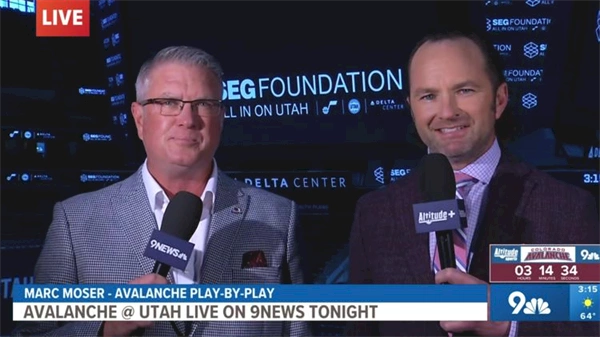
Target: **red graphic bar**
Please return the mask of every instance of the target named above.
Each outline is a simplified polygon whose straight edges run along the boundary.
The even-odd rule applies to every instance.
[[[490,266],[490,283],[586,283],[600,283],[600,264],[592,263],[569,264],[553,263],[534,263],[530,264],[524,263],[492,263]]]

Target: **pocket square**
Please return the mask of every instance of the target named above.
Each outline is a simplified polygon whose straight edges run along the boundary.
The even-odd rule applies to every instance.
[[[268,266],[266,258],[264,253],[261,249],[256,251],[250,251],[243,254],[242,261],[242,269],[249,268],[263,267],[267,267]]]

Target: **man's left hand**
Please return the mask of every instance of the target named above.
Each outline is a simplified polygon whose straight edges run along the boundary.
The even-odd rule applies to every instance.
[[[440,326],[447,332],[452,333],[473,332],[479,336],[508,336],[510,327],[510,322],[495,322],[489,321],[489,286],[488,289],[488,321],[478,321],[474,322],[470,321],[464,321],[460,322],[456,321],[446,321],[440,322]],[[438,272],[435,277],[436,284],[448,283],[451,284],[489,284],[485,282],[461,271],[454,268],[447,268]]]

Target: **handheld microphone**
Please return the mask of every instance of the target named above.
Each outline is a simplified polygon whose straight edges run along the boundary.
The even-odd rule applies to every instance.
[[[453,236],[453,230],[467,226],[466,214],[463,200],[456,199],[456,184],[453,170],[449,161],[446,156],[438,153],[432,153],[425,156],[420,163],[420,190],[425,199],[425,203],[421,204],[413,205],[413,207],[427,213],[423,215],[424,219],[418,219],[416,223],[419,224],[419,220],[423,220],[424,224],[430,226],[426,232],[435,231],[440,265],[440,269],[451,268],[456,268],[456,263]],[[468,333],[452,333],[454,337],[466,336],[471,335]],[[417,231],[419,231],[419,226],[417,225]]]
[[[456,263],[452,230],[467,226],[463,200],[456,200],[456,187],[454,173],[449,161],[444,155],[437,153],[432,153],[425,156],[420,163],[420,190],[425,199],[423,203],[413,205],[416,229],[419,233],[435,231],[441,269],[450,268],[456,268]]]
[[[201,199],[195,195],[185,191],[181,191],[176,194],[169,203],[164,214],[161,225],[161,230],[155,230],[152,234],[144,255],[156,261],[152,272],[160,275],[166,277],[172,267],[182,270],[186,268],[194,247],[189,241],[199,224],[201,217],[203,204]],[[185,336],[173,321],[169,321],[177,336]],[[143,335],[145,329],[139,327],[129,336],[139,336]]]
[[[172,267],[182,270],[185,270],[187,263],[195,245],[189,242],[199,223],[201,218],[203,204],[201,199],[195,195],[185,191],[181,191],[176,194],[169,203],[165,211],[162,221],[160,230],[155,230],[152,235],[144,255],[156,261],[152,272],[160,275],[166,277]]]

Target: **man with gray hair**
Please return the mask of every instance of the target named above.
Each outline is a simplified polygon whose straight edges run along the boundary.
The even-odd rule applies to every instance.
[[[295,202],[233,180],[218,169],[214,155],[219,145],[224,119],[222,70],[216,59],[200,49],[184,46],[165,48],[141,67],[136,83],[136,101],[130,106],[139,137],[143,143],[147,158],[135,174],[118,183],[94,192],[78,195],[56,204],[44,246],[35,269],[35,281],[41,284],[104,284],[108,283],[155,284],[251,284],[304,283]],[[246,321],[242,322],[211,321],[203,322],[108,322],[40,322],[23,324],[15,330],[15,335],[78,335],[128,336],[142,333],[153,336],[304,336],[311,333],[307,322]],[[155,261],[144,256],[144,250],[153,231],[160,228],[163,214],[170,199],[180,191],[192,192],[203,200],[202,218],[190,241],[195,245],[186,270],[172,270],[166,278],[152,272]],[[255,255],[260,258],[248,262]]]

